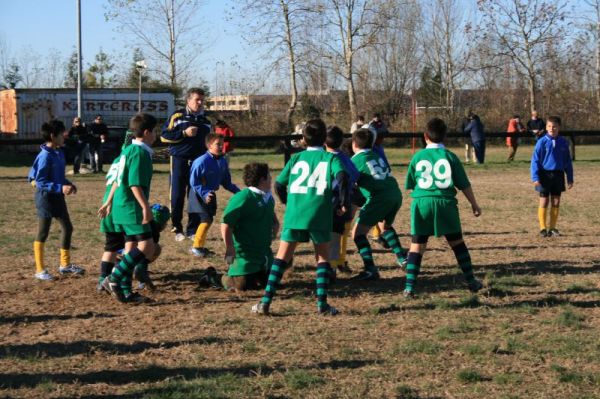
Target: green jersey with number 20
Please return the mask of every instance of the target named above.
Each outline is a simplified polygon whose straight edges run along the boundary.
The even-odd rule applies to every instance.
[[[413,191],[411,195],[413,198],[428,197],[432,197],[455,198],[457,189],[463,190],[471,186],[461,162],[455,154],[448,150],[441,144],[429,144],[425,149],[417,152],[410,162],[407,173],[405,188]]]
[[[294,155],[286,165],[276,180],[280,184],[287,186],[287,202],[283,227],[289,229],[325,231],[329,232],[332,228],[333,207],[332,202],[332,188],[335,177],[339,172],[344,172],[345,170],[341,162],[334,154],[326,152],[320,147],[310,147],[306,150]]]
[[[396,179],[392,176],[387,162],[375,152],[371,150],[363,150],[358,152],[352,157],[352,161],[360,173],[357,183],[363,196],[367,199],[375,197],[378,198],[390,198],[398,199],[401,195]]]

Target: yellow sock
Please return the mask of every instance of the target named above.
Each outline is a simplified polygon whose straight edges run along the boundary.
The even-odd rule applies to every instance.
[[[546,221],[547,219],[546,214],[547,208],[539,207],[538,210],[538,216],[540,228],[540,230],[545,230],[546,228]]]
[[[203,248],[205,247],[205,243],[208,230],[211,225],[211,223],[204,222],[199,225],[194,237],[193,247],[196,248]]]
[[[44,269],[44,247],[45,243],[43,242],[38,241],[34,241],[33,250],[34,248],[34,256],[36,269],[36,273],[42,272]]]
[[[68,249],[60,249],[60,266],[63,267],[64,267],[70,264],[70,250]]]
[[[376,225],[372,228],[371,233],[373,239],[377,239],[379,238],[381,234],[381,230],[380,230],[378,225]]]
[[[346,262],[347,243],[348,239],[348,235],[351,229],[352,222],[347,222],[344,227],[344,231],[340,238],[340,250],[338,260],[338,265],[343,266]]]
[[[550,212],[550,229],[555,229],[556,227],[557,221],[559,214],[559,207],[551,207]]]

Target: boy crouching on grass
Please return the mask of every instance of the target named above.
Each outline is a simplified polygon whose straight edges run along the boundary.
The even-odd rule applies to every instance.
[[[63,122],[58,120],[52,120],[42,125],[41,130],[45,143],[41,145],[41,149],[28,175],[29,182],[36,188],[35,201],[39,223],[38,233],[34,243],[34,254],[36,271],[35,278],[41,280],[53,280],[53,276],[47,271],[44,265],[44,248],[53,217],[57,219],[61,226],[61,241],[59,274],[67,274],[80,275],[84,273],[84,269],[77,265],[71,263],[70,258],[71,241],[73,229],[64,195],[76,194],[77,187],[65,178],[65,158],[61,147],[64,141],[64,134],[66,130]]]
[[[339,311],[327,303],[327,292],[329,284],[331,268],[329,262],[329,244],[331,237],[333,209],[337,209],[339,216],[349,209],[348,186],[348,175],[339,159],[331,153],[325,152],[323,148],[326,138],[326,126],[320,118],[307,121],[302,132],[307,149],[292,156],[276,180],[275,189],[282,203],[287,204],[285,212],[280,244],[277,254],[271,266],[265,292],[261,301],[252,307],[252,312],[265,315],[270,313],[270,306],[283,273],[292,258],[298,242],[312,241],[315,249],[316,275],[317,310],[319,314],[334,315]],[[334,191],[340,192],[334,197]]]
[[[474,276],[469,252],[463,240],[461,225],[456,196],[457,189],[461,190],[471,205],[473,213],[477,218],[482,214],[461,162],[455,154],[445,148],[443,142],[447,132],[447,127],[444,121],[436,117],[428,122],[424,137],[427,144],[426,148],[416,153],[409,165],[406,178],[405,190],[412,190],[411,217],[411,228],[412,240],[408,256],[408,262],[406,270],[406,282],[404,297],[413,297],[416,279],[419,273],[421,262],[430,235],[445,236],[467,281],[470,292],[478,292],[483,286]]]
[[[271,194],[271,177],[268,165],[264,163],[252,163],[245,166],[243,172],[243,180],[247,187],[232,196],[224,211],[221,226],[221,233],[225,246],[225,259],[229,267],[227,274],[221,276],[217,274],[215,269],[210,267],[201,279],[201,284],[219,287],[221,286],[227,290],[237,292],[249,290],[264,289],[266,285],[270,266],[273,261],[271,246],[272,237],[278,232],[279,224],[274,211],[274,201]]]
[[[193,245],[189,252],[195,256],[204,258],[212,254],[205,246],[207,234],[217,210],[217,200],[216,193],[220,185],[234,194],[241,190],[232,182],[229,167],[227,161],[223,156],[223,137],[215,133],[211,133],[206,136],[207,152],[195,160],[191,166],[190,179],[190,189],[188,199],[188,212],[191,216],[195,213],[200,223],[194,237]]]
[[[153,219],[152,210],[148,201],[153,170],[152,163],[152,157],[153,151],[151,147],[157,137],[154,131],[157,123],[155,118],[148,114],[137,114],[130,121],[130,129],[135,135],[131,145],[124,149],[121,155],[116,182],[117,186],[112,205],[112,215],[115,231],[122,231],[125,235],[125,242],[135,243],[135,247],[124,254],[122,260],[113,269],[111,274],[102,282],[102,288],[111,293],[118,301],[126,303],[135,303],[148,302],[147,298],[136,292],[132,292],[132,276],[136,266],[143,270],[147,270],[148,262],[154,257],[155,247],[151,225]]]

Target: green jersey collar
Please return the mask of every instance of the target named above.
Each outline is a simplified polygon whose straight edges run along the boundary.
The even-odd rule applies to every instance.
[[[147,151],[150,156],[152,157],[154,153],[154,152],[151,147],[141,141],[133,140],[132,143],[133,145],[137,145],[141,147],[146,151]]]

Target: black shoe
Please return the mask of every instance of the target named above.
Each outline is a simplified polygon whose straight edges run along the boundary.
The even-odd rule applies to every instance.
[[[207,288],[223,288],[223,287],[219,280],[219,275],[214,267],[210,266],[205,271],[200,277],[199,282],[199,286]]]
[[[144,296],[136,292],[132,292],[132,293],[124,297],[125,301],[123,302],[130,304],[136,304],[147,303],[154,302],[149,298]]]
[[[385,249],[389,249],[390,247],[386,240],[381,236],[379,236],[375,241],[381,246]]]
[[[352,269],[349,268],[348,263],[349,262],[343,262],[345,263],[341,265],[337,265],[337,270],[342,273],[352,273]]]
[[[471,292],[476,293],[482,289],[483,288],[483,284],[479,281],[475,279],[472,282],[468,283],[468,288]]]
[[[111,282],[110,280],[110,276],[107,276],[102,283],[102,288],[108,292],[119,301],[119,302],[124,303],[126,302],[125,297],[120,287],[119,283]]]
[[[140,283],[138,286],[139,289],[143,289],[147,287],[149,290],[154,291],[156,288],[151,279],[147,270],[143,270],[139,267],[137,265],[134,269],[133,277]]]
[[[351,278],[351,280],[358,281],[372,281],[377,280],[380,278],[379,274],[376,270],[374,271],[364,270],[357,275]]]
[[[340,312],[334,307],[328,304],[323,307],[319,307],[318,310],[318,314],[320,315],[324,315],[331,316],[338,315]]]
[[[547,236],[551,237],[556,237],[561,236],[560,232],[555,228],[549,230]]]
[[[545,237],[544,238],[549,236],[548,231],[544,229],[540,230],[540,233],[539,233],[541,237]]]
[[[411,299],[415,298],[415,293],[411,290],[406,290],[406,288],[403,292],[403,294],[404,298]]]

